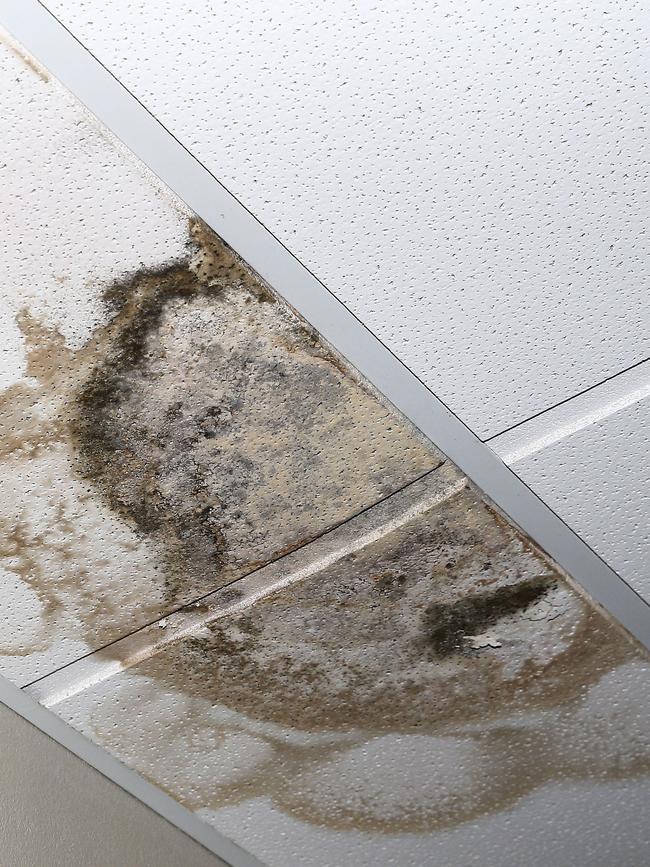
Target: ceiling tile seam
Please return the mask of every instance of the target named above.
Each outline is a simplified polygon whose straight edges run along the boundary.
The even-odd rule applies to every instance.
[[[646,360],[594,387],[537,415],[513,429],[491,438],[487,443],[507,465],[513,465],[593,425],[598,424],[618,413],[650,397],[650,361]]]
[[[384,522],[378,511],[399,505],[399,500],[413,495],[414,489],[427,484],[433,475],[433,470],[398,492],[298,549],[174,611],[112,642],[38,678],[21,687],[47,707],[51,707],[153,656],[212,622],[245,609],[266,597],[305,579],[375,541],[444,501],[453,497],[472,482],[462,476],[444,491],[423,496],[395,517]],[[353,530],[355,521],[376,517],[381,521],[377,527],[336,548],[331,554],[316,557],[305,566],[292,567],[292,561],[309,555],[312,549],[326,546],[342,532]],[[157,626],[170,631],[139,648],[137,643]],[[594,602],[590,593],[560,566],[565,578],[577,592]],[[243,598],[221,604],[219,598],[239,589],[243,583]],[[217,609],[197,615],[194,608],[216,602]],[[272,575],[288,562],[290,571],[276,579]],[[110,648],[118,659],[100,659],[102,651]],[[479,490],[478,494],[500,513],[501,509]],[[642,605],[648,606],[647,602],[633,590]],[[182,619],[180,624],[173,623],[175,618]],[[542,557],[549,557],[540,549]],[[611,618],[608,608],[603,610]],[[265,577],[271,572],[270,581]]]
[[[95,651],[22,687],[46,707],[51,707],[161,652],[167,647],[215,621],[240,612],[273,594],[325,570],[455,496],[468,486],[468,479],[451,472],[433,477],[430,472],[415,484],[403,488],[395,498],[389,498],[298,550],[202,598],[199,608],[208,610],[196,611],[197,603],[191,603],[174,612],[111,643],[112,659],[101,658],[102,649]]]
[[[281,295],[359,370],[392,403],[436,444],[526,533],[646,646],[650,646],[650,607],[612,568],[512,470],[439,398],[329,290],[157,120],[40,2],[29,0],[20,3],[10,2],[3,8],[3,23],[24,46],[51,70],[68,89],[143,162],[272,286],[282,285]]]
[[[42,681],[102,652],[183,611],[189,607],[199,605],[217,593],[227,590],[232,590],[241,582],[252,578],[272,567],[279,567],[288,559],[300,554],[330,535],[344,529],[351,523],[403,495],[428,478],[449,465],[446,460],[442,460],[434,466],[383,497],[376,500],[347,518],[327,528],[287,553],[283,553],[263,564],[220,587],[213,588],[199,596],[185,602],[131,631],[119,636],[111,641],[85,653],[66,663],[26,683],[20,684],[20,688],[27,689]],[[462,480],[467,484],[467,478]]]
[[[584,389],[550,406],[546,407],[498,432],[481,440],[485,443],[491,443],[498,438],[500,438],[528,424],[538,418],[593,391],[595,391],[615,380],[616,380],[650,361],[650,357],[644,357],[644,358],[627,367]]]

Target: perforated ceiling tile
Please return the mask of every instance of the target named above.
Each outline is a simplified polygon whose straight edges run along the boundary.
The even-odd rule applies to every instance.
[[[480,436],[490,436],[650,355],[649,339],[646,152],[648,103],[645,4],[554,0],[543,5],[494,2],[334,3],[321,8],[302,0],[270,5],[256,0],[195,3],[184,0],[119,0],[115,2],[51,0],[47,5],[184,144]]]
[[[639,864],[650,842],[645,814],[650,787],[648,657],[386,407],[203,224],[184,212],[29,59],[6,50],[6,85],[22,122],[5,130],[10,158],[33,146],[21,135],[42,101],[54,102],[53,127],[69,134],[72,157],[63,149],[38,157],[57,137],[37,137],[33,164],[23,171],[21,207],[43,192],[24,182],[39,177],[37,163],[53,166],[53,190],[80,215],[56,228],[67,239],[75,235],[90,263],[85,279],[81,266],[61,305],[34,264],[33,281],[17,279],[6,296],[10,362],[0,432],[4,671],[22,681],[67,664],[28,687],[29,693],[269,864],[338,865],[352,854],[359,864]],[[90,181],[76,211],[75,161],[85,160],[76,128],[93,138],[99,156],[83,169],[108,184],[113,199],[87,236],[84,212],[93,208]],[[113,219],[137,186],[142,207],[125,238]],[[141,254],[132,233],[159,210],[163,253],[157,231]],[[56,232],[42,232],[37,252],[57,250]],[[92,249],[113,236],[95,273]],[[68,184],[59,194],[56,171],[61,159]],[[12,279],[12,236],[8,236],[6,278]]]
[[[359,865],[532,866],[638,863],[650,838],[639,817],[650,792],[648,657],[574,591],[534,549],[475,495],[453,469],[444,467],[314,544],[209,599],[29,688],[35,697],[272,866],[334,867],[353,858]],[[537,840],[543,819],[547,844],[531,848],[528,832]],[[603,823],[615,832],[603,838]]]
[[[626,580],[650,603],[650,399],[646,398],[577,430],[526,457],[511,461],[515,471]]]
[[[440,464],[441,456],[362,384],[215,236],[188,214],[99,128],[61,87],[10,43],[0,46],[1,87],[4,95],[1,206],[6,228],[2,237],[4,382],[0,428],[0,671],[24,683],[292,550]]]

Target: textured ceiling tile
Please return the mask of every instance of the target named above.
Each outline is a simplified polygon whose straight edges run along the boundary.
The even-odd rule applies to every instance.
[[[641,863],[650,840],[645,813],[650,773],[648,657],[573,588],[546,559],[476,495],[452,466],[435,468],[441,457],[398,419],[206,228],[187,214],[31,61],[7,49],[1,59],[10,110],[3,136],[18,176],[2,201],[13,228],[3,239],[8,359],[0,434],[0,503],[3,671],[24,682],[108,641],[121,640],[41,680],[29,690],[73,724],[270,864],[333,867],[354,858],[360,865],[445,863],[445,867]],[[531,395],[512,379],[512,400],[503,389],[508,413]],[[45,119],[33,140],[24,136],[32,117]],[[410,262],[396,234],[395,260]],[[209,596],[174,613],[181,603],[205,594]]]
[[[349,371],[217,238],[190,216],[43,71],[9,45],[1,45],[0,70],[7,109],[3,114],[2,212],[7,224],[0,253],[3,271],[2,332],[6,354],[0,426],[0,571],[3,603],[0,624],[0,671],[24,682],[140,626],[301,545],[440,464],[441,456]]]
[[[644,598],[650,603],[650,398],[641,400],[558,439],[534,454],[513,462],[514,470],[615,569]]]
[[[248,605],[228,589],[216,592],[214,607],[205,610],[186,637],[149,647],[149,656],[112,676],[119,654],[109,649],[94,656],[108,676],[90,683],[85,662],[68,673],[68,692],[46,698],[48,678],[37,693],[63,717],[272,865],[337,865],[352,851],[358,864],[532,865],[555,866],[554,851],[573,864],[609,864],[629,854],[631,864],[649,841],[646,826],[628,838],[623,826],[605,842],[597,829],[617,811],[631,827],[639,815],[634,802],[649,797],[650,743],[646,723],[650,703],[647,656],[567,584],[555,569],[452,472],[442,468],[417,485],[437,490],[436,502],[415,515],[407,494],[403,501],[404,518],[371,539],[363,529],[375,510],[357,520],[358,545],[343,549],[336,530],[322,570]],[[564,818],[548,830],[549,846],[530,851],[526,832],[559,809]],[[600,841],[596,859],[590,859],[592,834]]]
[[[51,0],[47,4],[85,45],[295,254],[442,399],[480,436],[490,436],[649,356],[647,185],[648,69],[646,3],[573,0],[522,5],[498,0],[447,2],[338,2],[316,7],[306,0],[270,4],[254,0],[159,0],[155,5],[142,0]]]

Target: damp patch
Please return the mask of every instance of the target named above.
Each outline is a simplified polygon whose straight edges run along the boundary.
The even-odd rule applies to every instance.
[[[140,270],[99,290],[104,315],[81,348],[71,349],[59,332],[26,308],[16,317],[26,349],[25,378],[2,392],[0,526],[4,528],[0,564],[39,601],[32,611],[10,611],[4,656],[29,679],[103,645],[298,548],[438,466],[443,456],[362,382],[203,223],[190,221],[186,257],[157,268]]]

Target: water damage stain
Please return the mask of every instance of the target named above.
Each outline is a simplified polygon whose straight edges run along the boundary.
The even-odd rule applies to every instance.
[[[522,581],[513,586],[501,586],[492,591],[487,591],[473,594],[452,603],[432,603],[426,607],[423,618],[423,628],[426,638],[426,643],[430,645],[435,655],[446,656],[458,652],[464,645],[468,636],[477,635],[487,627],[495,625],[504,617],[526,610],[550,589],[551,583],[548,579],[537,578],[529,580]]]
[[[406,448],[407,473],[420,472],[438,463],[431,452],[342,371],[341,363],[301,326],[202,224],[194,223],[195,260],[141,275],[106,292],[105,301],[115,313],[103,358],[80,389],[71,426],[82,474],[98,487],[111,508],[166,550],[168,596],[204,593],[234,576],[303,545],[310,537],[346,517],[361,504],[387,494],[404,483],[403,466],[393,450]]]
[[[496,710],[564,701],[569,691],[600,675],[617,658],[610,645],[614,641],[622,654],[630,651],[626,639],[595,644],[588,633],[602,617],[578,598],[543,559],[522,542],[514,530],[499,522],[471,490],[463,490],[438,508],[309,579],[253,605],[244,613],[210,623],[201,637],[185,639],[150,662],[151,668],[167,679],[169,660],[181,670],[175,686],[260,719],[305,730],[420,731],[443,719],[493,716]],[[468,640],[490,626],[496,628],[503,645],[479,653]],[[375,577],[390,572],[401,575],[400,594],[385,592]],[[445,569],[451,559],[455,564],[452,570]]]
[[[0,544],[0,561],[39,595],[44,622],[64,607],[80,621],[81,638],[95,648],[296,548],[441,463],[441,455],[352,375],[329,349],[239,261],[233,252],[198,220],[191,221],[187,258],[156,269],[144,269],[102,291],[105,316],[82,348],[72,352],[58,333],[26,310],[18,318],[27,348],[27,377],[1,394],[0,453],[5,474],[0,521],[11,529],[23,521],[30,562],[23,570],[12,539]]]
[[[0,43],[6,46],[24,65],[28,69],[45,83],[50,82],[50,74],[39,64],[16,42],[8,35],[0,31]]]
[[[90,696],[90,734],[190,807],[214,810],[264,796],[294,818],[329,827],[391,833],[447,827],[500,810],[552,779],[622,779],[649,773],[648,737],[631,734],[633,713],[618,722],[623,744],[615,748],[595,730],[603,710],[589,711],[588,697],[641,658],[626,638],[573,592],[551,566],[471,491],[466,488],[439,506],[312,577],[172,645]],[[200,223],[192,222],[187,259],[133,275],[109,287],[102,296],[107,316],[80,350],[72,351],[58,333],[25,310],[19,323],[28,348],[26,379],[3,392],[0,425],[0,563],[38,598],[38,612],[12,611],[10,627],[18,637],[5,652],[14,657],[45,651],[51,667],[53,646],[77,637],[96,648],[306,542],[441,462],[441,458],[385,407]],[[58,709],[78,725],[74,702]],[[45,626],[34,636],[27,622],[36,615]]]
[[[434,509],[339,562],[229,618],[213,622],[98,689],[62,706],[63,715],[191,808],[212,811],[264,797],[296,819],[327,827],[387,833],[428,832],[504,810],[548,782],[572,779],[588,783],[632,778],[650,773],[650,738],[637,731],[649,704],[643,689],[625,691],[624,672],[639,669],[647,680],[646,658],[628,637],[580,597],[539,553],[467,488]],[[622,696],[632,703],[630,714],[617,720],[621,735],[612,740],[606,719]],[[152,714],[130,715],[135,696],[146,697]],[[472,641],[488,628],[499,640],[491,644]],[[608,681],[610,692],[593,704]]]

